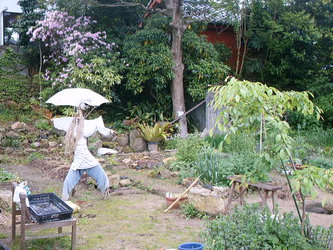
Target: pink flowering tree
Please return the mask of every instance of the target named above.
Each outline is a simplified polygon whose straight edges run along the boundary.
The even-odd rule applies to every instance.
[[[55,10],[46,12],[44,19],[37,22],[36,26],[32,27],[28,30],[27,34],[31,36],[30,42],[38,42],[45,47],[44,51],[48,51],[41,58],[45,69],[42,75],[44,81],[54,87],[88,87],[106,95],[111,98],[111,87],[115,84],[119,84],[122,78],[117,74],[117,70],[111,65],[111,59],[114,55],[113,48],[116,44],[107,42],[107,36],[105,31],[91,32],[91,26],[97,22],[88,17],[82,16],[78,18],[68,15],[68,13]]]

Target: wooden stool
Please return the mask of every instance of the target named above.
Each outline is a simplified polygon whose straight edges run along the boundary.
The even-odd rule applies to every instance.
[[[21,249],[26,249],[26,240],[30,240],[37,239],[57,237],[71,235],[71,248],[74,250],[76,245],[76,219],[72,218],[64,220],[48,222],[40,223],[34,223],[30,220],[30,216],[29,211],[27,207],[26,202],[27,195],[23,193],[20,193],[20,199],[21,209],[16,208],[17,204],[13,200],[15,189],[17,187],[17,183],[15,181],[12,185],[12,244],[16,236],[16,225],[20,224],[21,233],[20,237]],[[47,235],[37,236],[26,236],[26,230],[35,230],[46,229],[48,228],[58,228],[58,234]],[[66,226],[71,226],[72,228],[71,232],[65,233],[62,232],[62,227]],[[16,222],[16,216],[21,214],[21,220]]]
[[[271,192],[272,203],[273,209],[274,211],[275,205],[275,195],[276,191],[282,189],[282,188],[283,187],[272,184],[266,183],[250,183],[252,182],[246,183],[247,185],[246,187],[242,182],[242,178],[238,176],[231,176],[233,177],[228,177],[228,179],[233,181],[229,194],[229,199],[226,208],[227,212],[231,203],[239,198],[240,198],[240,204],[243,205],[243,195],[247,189],[247,186],[255,187],[259,190],[259,194],[262,200],[262,206],[267,206],[267,200],[269,196],[269,192]],[[233,195],[235,191],[236,187],[237,185],[239,188],[239,193],[236,198],[233,199]]]

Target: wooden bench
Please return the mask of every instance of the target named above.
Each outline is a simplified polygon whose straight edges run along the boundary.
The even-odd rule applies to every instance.
[[[243,205],[244,201],[244,200],[243,196],[246,191],[248,187],[253,187],[258,189],[259,190],[259,194],[262,200],[262,206],[267,206],[267,200],[269,197],[269,192],[271,192],[271,196],[273,209],[274,211],[275,205],[275,195],[276,191],[280,190],[283,188],[281,186],[270,183],[250,183],[252,182],[244,183],[242,181],[242,177],[240,176],[232,176],[228,177],[228,179],[233,181],[232,184],[229,194],[228,203],[227,202],[226,210],[228,211],[231,204],[231,203],[239,198],[240,200],[240,205]],[[239,192],[235,199],[233,196],[237,187],[239,188]]]
[[[13,181],[12,186],[12,244],[16,236],[16,225],[20,224],[21,235],[20,236],[21,249],[26,249],[26,240],[30,240],[37,239],[57,237],[71,235],[71,249],[75,250],[76,242],[76,219],[73,218],[65,220],[56,221],[40,223],[34,223],[30,220],[30,216],[29,211],[26,205],[26,201],[27,195],[23,193],[20,193],[20,199],[21,209],[17,209],[17,204],[13,201],[15,189],[17,187],[17,183]],[[47,235],[33,236],[26,236],[26,230],[35,230],[46,229],[48,228],[58,228],[58,234]],[[66,226],[71,226],[71,232],[65,233],[62,232],[62,227]],[[18,215],[22,215],[20,221],[17,221],[16,218]]]

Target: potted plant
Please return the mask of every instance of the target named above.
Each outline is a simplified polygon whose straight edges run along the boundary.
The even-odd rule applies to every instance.
[[[166,139],[171,126],[172,125],[168,122],[169,123],[157,123],[153,126],[151,126],[145,123],[139,124],[138,123],[139,132],[140,130],[142,136],[148,143],[148,150],[151,151],[158,150],[158,143]]]

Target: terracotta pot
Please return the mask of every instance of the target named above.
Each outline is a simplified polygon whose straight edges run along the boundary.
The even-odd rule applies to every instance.
[[[172,209],[179,209],[181,204],[183,204],[187,203],[187,201],[188,197],[186,196],[183,197],[174,205]],[[169,207],[173,202],[177,200],[178,197],[165,197],[166,201],[166,206]]]

